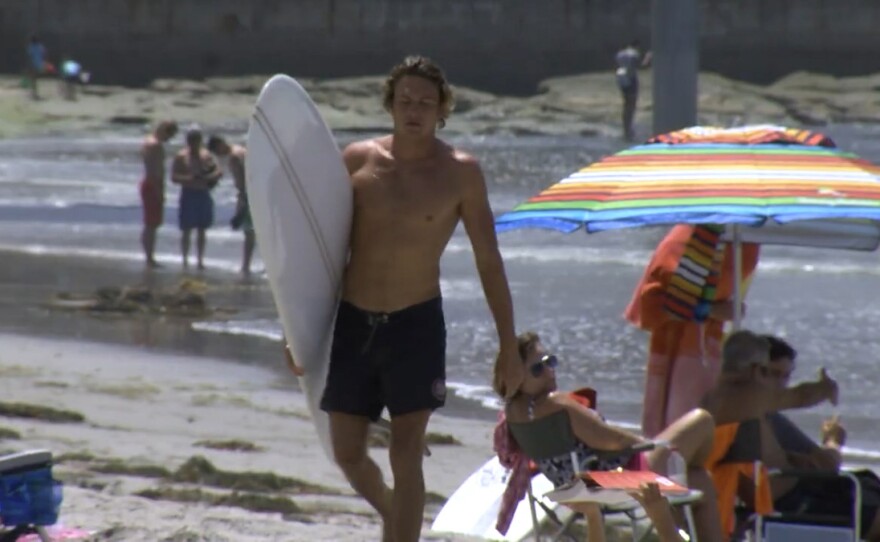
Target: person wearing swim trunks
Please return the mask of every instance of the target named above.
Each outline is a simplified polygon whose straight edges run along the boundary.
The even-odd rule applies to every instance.
[[[330,365],[321,408],[329,413],[331,437],[335,459],[354,489],[382,515],[384,541],[418,542],[424,517],[425,487],[422,465],[425,433],[431,413],[444,404],[446,397],[445,361],[446,332],[440,292],[440,259],[458,223],[462,221],[471,243],[486,299],[495,321],[505,378],[514,390],[522,379],[522,368],[517,351],[512,302],[497,241],[485,181],[476,159],[436,138],[436,129],[444,126],[452,105],[452,92],[441,69],[427,57],[411,56],[393,68],[384,86],[384,105],[393,120],[392,134],[347,145],[342,156],[351,176],[354,199],[349,259],[343,276],[342,297],[334,331]],[[394,481],[393,490],[386,485],[380,468],[367,454],[368,427],[386,407],[391,417],[390,463]],[[292,369],[302,370],[288,357]]]
[[[247,151],[244,146],[229,143],[222,137],[214,135],[209,138],[207,146],[208,150],[218,157],[228,157],[228,168],[233,178],[237,192],[236,210],[230,224],[233,229],[241,230],[244,236],[244,241],[241,270],[242,274],[246,275],[250,274],[251,261],[255,246],[255,235],[248,204],[245,174],[245,162]]]
[[[719,507],[726,533],[732,532],[734,525],[733,504],[736,496],[741,496],[751,507],[760,507],[762,502],[774,503],[782,496],[790,492],[797,482],[791,478],[771,478],[769,482],[769,496],[756,491],[754,495],[740,495],[739,476],[722,483],[725,459],[736,442],[736,431],[747,422],[757,424],[757,437],[745,439],[752,444],[758,443],[758,450],[750,450],[749,464],[756,458],[767,468],[787,468],[791,466],[766,414],[778,411],[805,408],[827,401],[836,406],[838,398],[838,386],[822,367],[816,380],[783,387],[776,386],[770,379],[770,358],[771,344],[767,339],[747,330],[739,330],[730,334],[723,343],[721,371],[714,387],[703,398],[701,406],[711,413],[716,423],[715,444],[707,465],[713,472],[719,495]],[[751,463],[746,470],[755,472]]]
[[[141,241],[145,256],[146,267],[153,268],[159,266],[154,257],[157,230],[163,222],[163,216],[165,185],[165,153],[164,144],[175,136],[178,129],[176,122],[166,120],[159,123],[151,134],[146,137],[141,147],[140,152],[144,166],[144,175],[139,185],[139,190],[142,202],[143,214],[143,227],[141,237]]]
[[[197,230],[197,269],[204,270],[204,254],[206,242],[206,230],[213,225],[214,213],[213,199],[210,192],[216,185],[222,175],[222,170],[208,151],[202,146],[203,136],[199,127],[191,127],[186,133],[186,147],[176,154],[172,166],[172,182],[181,185],[178,212],[178,219],[181,232],[181,250],[183,267],[187,269],[192,230]]]

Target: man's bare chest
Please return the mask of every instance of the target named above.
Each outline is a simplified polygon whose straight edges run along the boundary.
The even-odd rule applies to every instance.
[[[458,189],[453,180],[438,174],[410,174],[370,172],[354,182],[354,202],[356,212],[372,216],[393,216],[399,219],[410,218],[432,221],[449,215],[457,209],[460,198]]]

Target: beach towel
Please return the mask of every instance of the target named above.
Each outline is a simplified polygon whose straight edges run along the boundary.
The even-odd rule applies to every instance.
[[[719,247],[723,226],[713,225],[698,225],[693,228],[693,233],[685,245],[684,253],[679,260],[675,273],[671,276],[669,285],[665,292],[664,307],[673,315],[684,320],[703,322],[708,318],[712,303],[715,299],[723,254]]]
[[[760,442],[759,438],[736,439],[742,423],[731,423],[715,427],[713,447],[705,465],[711,474],[716,489],[721,523],[724,532],[728,535],[735,529],[735,505],[741,476],[755,482],[755,462],[760,456]],[[773,512],[773,502],[767,470],[762,463],[755,486],[755,512],[765,515]],[[741,441],[746,440],[751,446],[751,450],[731,450],[737,440]]]
[[[642,421],[642,431],[649,439],[660,433],[670,423],[698,405],[705,393],[714,386],[720,364],[723,322],[711,318],[701,321],[673,316],[668,307],[670,286],[697,225],[678,225],[673,227],[658,245],[623,315],[630,324],[650,333]],[[732,248],[727,244],[723,250],[713,296],[715,302],[728,301],[733,295],[734,276]],[[744,281],[748,281],[757,266],[759,251],[758,245],[746,243],[742,245],[742,269]]]
[[[767,125],[744,127],[740,129],[735,129],[712,127],[694,127],[655,136],[648,140],[649,143],[686,144],[705,143],[720,144],[718,143],[747,144],[787,143],[814,146],[819,146],[832,148],[836,146],[832,139],[820,133],[804,130]]]

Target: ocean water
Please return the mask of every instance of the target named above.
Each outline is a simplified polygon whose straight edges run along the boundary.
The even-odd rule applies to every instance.
[[[589,384],[599,390],[599,408],[611,419],[634,427],[639,418],[647,337],[620,318],[644,266],[666,228],[649,228],[593,234],[517,231],[501,234],[500,241],[514,298],[518,328],[538,331],[561,358],[558,376],[562,388]],[[766,246],[747,300],[746,327],[785,336],[800,351],[798,375],[811,378],[821,365],[841,384],[842,402],[838,407],[822,406],[792,416],[814,435],[823,416],[839,413],[850,432],[849,454],[852,461],[880,462],[880,415],[877,398],[880,385],[880,257],[874,253]],[[84,257],[112,265],[138,266],[142,258],[139,243],[141,212],[137,184],[142,174],[138,153],[141,135],[133,132],[116,132],[87,137],[50,137],[0,141],[0,250],[50,257]],[[451,141],[481,159],[495,212],[502,212],[572,171],[623,147],[620,142],[603,137],[453,137]],[[442,286],[448,325],[448,377],[455,394],[474,400],[473,409],[498,407],[488,385],[496,343],[494,327],[482,294],[467,236],[460,229],[453,236],[442,262]],[[237,278],[242,236],[228,227],[236,195],[227,176],[215,191],[217,224],[209,233],[206,263],[211,273]],[[277,341],[282,333],[271,303],[243,305],[231,321],[192,323],[194,331],[205,336],[236,335],[259,341]],[[880,163],[880,128],[849,125],[824,129],[844,148]],[[178,233],[176,227],[176,186],[167,190],[166,223],[159,233],[158,258],[167,265],[163,273],[179,273]],[[258,275],[254,283],[268,292],[266,281]],[[169,154],[183,143],[178,139],[170,143]],[[341,145],[355,136],[339,133]],[[97,285],[78,285],[82,291]]]

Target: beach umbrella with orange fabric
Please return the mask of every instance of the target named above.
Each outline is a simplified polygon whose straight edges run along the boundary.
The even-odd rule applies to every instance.
[[[732,241],[736,247],[745,242],[872,250],[880,244],[880,167],[856,155],[837,148],[832,140],[821,133],[768,125],[732,128],[694,127],[653,137],[645,144],[634,146],[584,167],[497,218],[496,229],[500,232],[520,228],[546,228],[568,233],[583,228],[589,233],[622,228],[686,223],[702,225],[694,230],[701,236],[692,244],[710,247],[699,259],[691,288],[694,295],[711,296],[711,276],[718,263],[714,248],[724,241]],[[736,261],[737,276],[741,276],[741,262]]]

